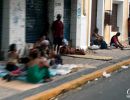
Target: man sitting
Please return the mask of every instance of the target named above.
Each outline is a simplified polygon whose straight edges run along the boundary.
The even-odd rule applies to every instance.
[[[92,35],[91,41],[91,45],[101,45],[102,40],[103,42],[103,38],[100,34],[99,36],[99,32],[98,34],[99,30],[100,29],[96,28],[95,27],[94,32]]]
[[[119,48],[123,49],[125,47],[119,42],[118,37],[120,36],[120,32],[117,32],[116,35],[114,35],[111,39],[110,46],[113,46],[117,48],[119,47]]]

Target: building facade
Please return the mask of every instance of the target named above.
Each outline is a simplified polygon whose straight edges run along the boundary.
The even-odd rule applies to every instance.
[[[102,35],[107,43],[109,44],[111,36],[115,34],[118,31],[122,33],[120,40],[126,43],[128,39],[128,32],[127,21],[129,13],[129,5],[128,0],[1,0],[0,3],[0,39],[1,39],[0,43],[0,47],[1,51],[5,51],[5,53],[8,49],[9,44],[15,43],[17,44],[19,49],[23,47],[26,43],[34,43],[40,35],[46,34],[48,35],[51,41],[52,41],[51,26],[52,23],[56,18],[57,13],[62,15],[62,20],[64,23],[64,37],[70,41],[73,47],[87,49],[88,46],[90,46],[91,34],[92,34],[95,27],[98,27],[100,35]]]

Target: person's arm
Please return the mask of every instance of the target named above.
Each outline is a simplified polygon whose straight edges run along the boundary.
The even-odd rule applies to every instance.
[[[123,48],[124,46],[119,42],[118,37],[116,43],[119,47]]]
[[[46,58],[42,57],[41,57],[39,62],[39,66],[42,67],[49,67],[49,64]]]
[[[122,48],[124,47],[119,41],[117,37],[116,38],[115,36],[114,41],[116,44],[117,45]]]
[[[104,38],[97,33],[95,33],[95,37],[98,39],[102,39]]]

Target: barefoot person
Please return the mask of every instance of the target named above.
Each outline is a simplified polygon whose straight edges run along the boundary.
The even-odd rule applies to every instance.
[[[119,37],[121,33],[119,32],[117,32],[116,35],[114,35],[111,39],[110,46],[114,46],[114,47],[123,49],[125,47],[119,42],[118,37]]]

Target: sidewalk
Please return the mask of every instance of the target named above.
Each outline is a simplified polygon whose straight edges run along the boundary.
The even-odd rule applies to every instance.
[[[129,58],[130,58],[130,50],[122,50],[118,49],[114,49],[112,50],[96,50],[93,52],[97,52],[93,55],[100,56],[109,56],[113,57],[113,60],[108,61],[98,60],[77,58],[64,56],[63,57],[64,64],[84,64],[84,65],[86,64],[92,66],[92,67],[87,68],[79,70],[78,72],[71,73],[67,75],[63,76],[57,77],[51,82],[47,83],[45,83],[42,85],[34,89],[29,90],[22,92],[20,91],[16,93],[20,93],[18,94],[17,94],[10,97],[6,98],[6,100],[21,100],[26,97],[36,94],[40,92],[42,92],[49,89],[56,87],[62,84],[71,80],[77,79],[78,78],[82,76],[93,72],[97,70],[113,64]],[[15,90],[15,93],[14,94],[17,92]],[[12,91],[13,93],[13,90]]]

